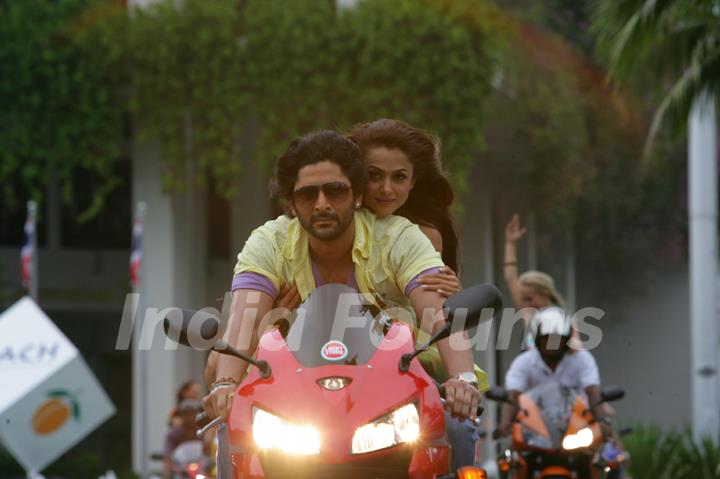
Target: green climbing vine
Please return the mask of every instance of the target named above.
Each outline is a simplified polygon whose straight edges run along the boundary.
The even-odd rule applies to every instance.
[[[73,183],[73,172],[79,168],[97,175],[98,182],[91,186],[96,190],[95,199],[86,208],[85,218],[101,210],[103,198],[118,183],[113,174],[113,166],[121,152],[125,111],[124,100],[126,79],[123,63],[124,50],[116,40],[123,26],[115,4],[77,0],[50,2],[37,0],[4,2],[0,5],[0,181],[3,185],[5,199],[12,198],[17,184],[29,190],[36,199],[40,199],[49,175],[56,173],[63,186],[63,197],[70,200],[74,188],[88,188]]]
[[[128,122],[136,139],[157,141],[162,149],[167,189],[182,189],[190,180],[204,185],[210,177],[226,197],[232,195],[247,154],[242,139],[249,127],[258,126],[259,136],[252,155],[257,163],[268,168],[283,146],[294,136],[315,128],[339,127],[384,116],[400,118],[437,132],[443,139],[444,160],[461,190],[474,156],[483,146],[483,114],[494,66],[491,17],[483,15],[486,3],[478,0],[365,0],[350,8],[340,8],[332,0],[215,0],[161,0],[146,7],[126,11],[113,2],[97,0],[60,0],[52,3],[30,0],[3,2],[0,20],[0,59],[4,65],[0,88],[0,159],[0,180],[16,176],[39,198],[51,169],[57,169],[68,200],[75,188],[94,188],[96,198],[85,213],[90,216],[101,209],[103,196],[116,184],[111,168],[123,149]],[[99,176],[95,185],[73,185],[72,176],[79,169],[91,170]]]

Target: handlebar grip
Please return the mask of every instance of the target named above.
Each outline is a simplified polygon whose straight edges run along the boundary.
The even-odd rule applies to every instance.
[[[435,384],[437,388],[440,395],[441,399],[445,400],[445,389],[443,385],[439,383],[435,382]],[[481,403],[479,403],[476,412],[476,418],[480,418],[484,411],[484,408]]]

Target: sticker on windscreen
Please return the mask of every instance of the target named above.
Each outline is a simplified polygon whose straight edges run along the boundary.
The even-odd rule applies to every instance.
[[[322,347],[321,351],[321,355],[325,360],[330,361],[340,361],[346,358],[348,354],[348,349],[345,344],[340,341],[334,340],[328,342]]]

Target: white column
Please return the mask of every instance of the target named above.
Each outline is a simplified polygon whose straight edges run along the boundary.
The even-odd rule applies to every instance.
[[[205,232],[204,196],[189,184],[187,193],[171,196],[162,192],[162,164],[160,151],[157,144],[133,144],[133,203],[141,200],[146,202],[147,208],[144,224],[143,247],[143,272],[140,289],[140,305],[134,328],[142,328],[143,335],[151,335],[151,348],[139,351],[135,342],[133,352],[133,467],[140,474],[147,474],[151,467],[155,469],[162,465],[148,461],[152,452],[162,452],[169,413],[174,404],[176,390],[182,382],[191,379],[202,380],[204,354],[181,346],[176,350],[167,350],[161,324],[148,325],[157,315],[151,313],[170,307],[188,307],[198,309],[204,306],[204,285],[207,274]]]
[[[716,438],[720,426],[718,411],[718,378],[717,374],[718,360],[718,339],[716,291],[717,285],[717,165],[717,132],[714,99],[704,94],[695,104],[689,120],[689,212],[690,234],[690,307],[691,353],[692,414],[693,434],[697,439],[706,434]]]
[[[206,240],[205,197],[195,186],[194,173],[190,167],[186,170],[187,193],[172,197],[162,192],[162,158],[157,144],[151,143],[133,144],[133,203],[144,200],[148,206],[144,225],[143,248],[143,272],[137,318],[134,327],[142,329],[151,311],[177,306],[197,309],[205,307],[205,286],[208,273]],[[132,414],[133,468],[142,477],[146,477],[149,470],[161,468],[162,464],[150,462],[149,455],[154,452],[162,452],[168,416],[174,404],[176,391],[180,384],[189,379],[201,380],[206,355],[181,346],[175,351],[165,350],[165,340],[161,325],[152,329],[144,328],[142,332],[152,334],[152,347],[146,351],[138,351],[136,341],[133,345],[133,410]],[[192,128],[191,116],[186,121],[187,142],[185,154],[192,156],[191,132]],[[128,0],[128,8],[147,7],[157,0]],[[136,129],[142,119],[135,119]]]
[[[481,206],[482,242],[483,269],[482,273],[483,281],[491,283],[495,283],[495,270],[494,265],[495,259],[492,215],[493,209],[491,189],[486,181],[481,185],[482,197]],[[483,429],[486,435],[484,442],[483,455],[484,462],[482,465],[489,471],[496,471],[496,442],[492,438],[492,434],[497,426],[497,420],[498,406],[496,402],[485,400],[484,405],[485,409],[483,423]],[[484,366],[491,387],[502,384],[502,379],[498,380],[496,373],[497,366],[496,357],[496,337],[497,325],[493,324],[490,328],[490,338],[487,343],[487,348],[484,354]]]

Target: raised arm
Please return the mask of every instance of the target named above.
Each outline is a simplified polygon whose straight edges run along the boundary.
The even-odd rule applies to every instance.
[[[262,321],[273,308],[273,298],[266,293],[250,289],[238,289],[233,292],[230,315],[223,339],[238,350],[249,355],[254,354],[258,343],[258,336]],[[204,398],[203,403],[206,411],[210,417],[227,416],[232,399],[233,394],[249,366],[247,362],[228,355],[218,354],[209,358],[206,373],[206,379],[212,379],[210,384],[211,390],[209,395]],[[211,373],[214,367],[216,373]]]
[[[504,262],[503,266],[505,282],[510,292],[516,308],[519,309],[523,308],[518,277],[517,244],[518,240],[526,233],[527,229],[520,227],[520,219],[518,214],[514,214],[512,218],[505,228],[505,241]]]

